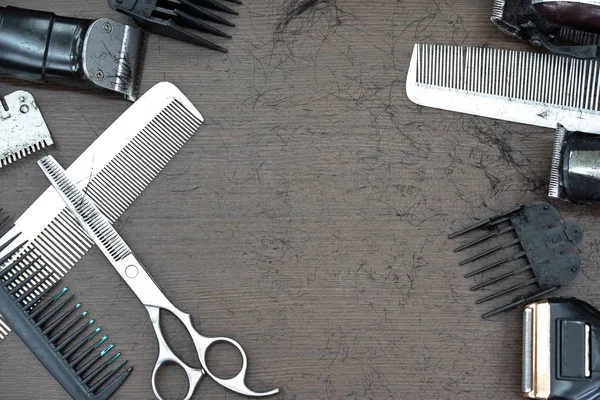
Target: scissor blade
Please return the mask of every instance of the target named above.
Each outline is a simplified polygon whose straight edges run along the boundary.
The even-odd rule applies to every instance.
[[[162,292],[157,284],[135,256],[132,251],[91,199],[69,179],[64,169],[56,162],[52,156],[47,156],[37,162],[47,177],[90,238],[99,248],[145,306],[149,306],[171,310],[177,310]]]
[[[114,266],[126,257],[133,253],[122,238],[112,226],[108,219],[103,215],[93,201],[88,197],[70,180],[65,171],[52,156],[45,156],[37,162],[53,186],[57,191],[67,206],[73,213],[79,222],[81,226]]]

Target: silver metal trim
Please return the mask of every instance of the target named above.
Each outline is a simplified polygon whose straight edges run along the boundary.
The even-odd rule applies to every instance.
[[[552,162],[548,195],[550,198],[561,199],[562,195],[561,184],[561,178],[564,139],[568,132],[564,127],[560,126],[556,129],[555,136],[554,145],[552,158]]]
[[[529,393],[532,389],[532,366],[533,350],[532,346],[533,324],[533,312],[531,308],[525,308],[523,315],[523,342],[522,365],[522,392]]]
[[[580,176],[600,180],[600,151],[588,150],[578,150],[569,152],[569,173]]]
[[[88,29],[84,42],[83,51],[83,69],[88,80],[98,87],[123,94],[126,99],[133,101],[137,100],[139,93],[139,83],[145,50],[145,33],[141,30],[104,17],[93,22]]]
[[[0,168],[16,161],[41,149],[53,144],[53,140],[43,117],[32,94],[26,91],[20,90],[12,93],[4,97],[4,102],[8,109],[4,109],[3,105],[0,105]]]
[[[591,376],[591,329],[590,325],[586,323],[585,328],[585,377],[588,378]]]

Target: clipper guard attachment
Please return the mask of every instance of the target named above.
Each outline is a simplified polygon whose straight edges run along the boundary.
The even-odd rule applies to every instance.
[[[68,289],[64,288],[53,294],[47,294],[60,282],[55,272],[30,248],[23,245],[13,250],[4,259],[10,263],[0,273],[0,313],[4,320],[0,320],[0,339],[12,329],[23,341],[73,399],[108,399],[121,386],[131,373],[132,367],[127,367],[127,361],[121,359],[121,353],[114,350],[114,345],[107,342],[109,336],[101,335],[101,327],[94,328],[95,320],[89,318],[87,311],[82,311],[82,304],[74,301],[75,295],[68,295]],[[0,229],[6,224],[7,218],[2,218],[0,222]],[[0,231],[1,238],[7,231]]]
[[[508,303],[483,314],[482,318],[487,318],[529,302],[546,295],[573,281],[580,270],[580,259],[574,248],[583,239],[583,229],[580,224],[570,221],[562,221],[558,210],[549,204],[540,202],[521,206],[499,215],[487,219],[449,235],[450,239],[478,230],[483,230],[488,232],[458,247],[454,251],[459,252],[478,246],[490,240],[498,239],[499,244],[487,247],[461,261],[460,265],[466,265],[482,259],[483,265],[466,274],[466,278],[478,276],[493,270],[504,268],[503,272],[486,278],[471,288],[473,292],[504,282],[511,282],[496,291],[477,300],[478,305],[510,294],[517,291],[527,291]],[[527,292],[528,287],[536,288]]]
[[[231,38],[221,27],[231,27],[236,26],[221,14],[238,15],[237,11],[217,0],[109,0],[108,2],[111,8],[129,16],[135,20],[138,25],[150,32],[211,49],[222,52],[227,52],[226,48],[216,43],[211,39],[205,38],[192,31],[198,31],[214,37]],[[231,3],[242,4],[241,0],[223,0]]]

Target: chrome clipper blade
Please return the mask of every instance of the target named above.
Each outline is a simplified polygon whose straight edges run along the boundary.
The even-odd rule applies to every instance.
[[[522,393],[526,398],[537,399],[558,399],[581,400],[599,399],[600,394],[600,376],[597,361],[600,354],[598,349],[596,332],[600,326],[600,312],[590,304],[574,298],[551,298],[526,305],[523,317],[523,350]]]
[[[546,203],[539,202],[521,206],[458,231],[448,236],[450,240],[476,230],[484,230],[488,232],[456,248],[454,252],[461,252],[498,238],[499,244],[484,249],[460,261],[461,266],[480,260],[486,260],[483,265],[466,274],[466,278],[474,277],[502,267],[506,268],[505,272],[484,279],[470,288],[473,292],[506,282],[509,284],[492,293],[480,298],[476,303],[481,304],[532,287],[536,288],[515,298],[508,303],[483,314],[484,319],[531,301],[556,290],[574,280],[580,270],[580,259],[574,247],[580,243],[583,237],[583,229],[580,224],[570,221],[563,222],[557,209]]]
[[[581,60],[547,54],[512,51],[499,49],[417,44],[414,48],[407,79],[407,94],[410,100],[419,105],[531,125],[555,129],[559,123],[568,130],[600,134],[600,69],[598,60]]]
[[[53,141],[49,130],[33,96],[28,92],[19,90],[4,97],[3,105],[0,105],[0,168],[16,161],[42,148],[52,145]]]
[[[579,132],[570,132],[560,125],[556,130],[548,197],[575,202],[595,202],[600,201],[600,136]]]

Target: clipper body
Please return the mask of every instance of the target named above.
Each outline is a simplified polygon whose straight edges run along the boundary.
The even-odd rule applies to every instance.
[[[549,197],[576,202],[591,202],[600,201],[600,139],[598,135],[579,132],[570,132],[560,125],[556,132],[549,192]]]
[[[133,101],[138,98],[140,71],[143,59],[145,36],[141,30],[105,18],[93,20],[63,17],[47,12],[10,7],[0,7],[0,74],[24,80],[94,87],[119,93]]]
[[[588,303],[574,298],[561,298],[541,301],[527,305],[524,311],[523,332],[523,385],[522,390],[525,397],[533,399],[591,400],[600,398],[600,348],[598,340],[600,325],[600,312]]]

